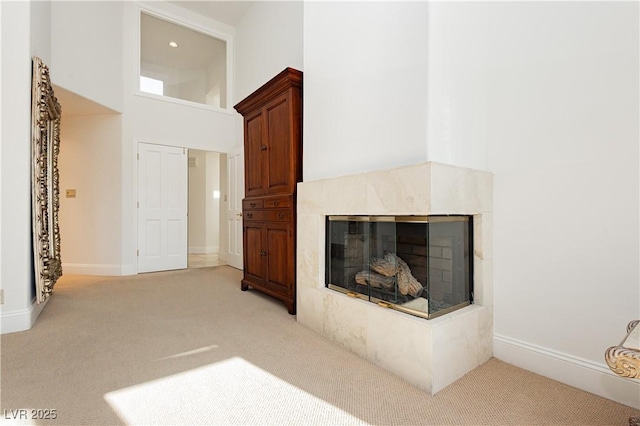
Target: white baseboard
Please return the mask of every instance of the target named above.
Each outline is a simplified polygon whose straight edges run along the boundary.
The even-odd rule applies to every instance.
[[[50,299],[40,304],[36,304],[35,299],[31,302],[31,306],[27,309],[9,312],[1,312],[0,317],[0,334],[10,333],[28,330],[31,328]]]
[[[602,364],[582,359],[500,335],[494,335],[494,357],[508,363],[527,370],[566,384],[623,404],[640,410],[640,381],[619,377],[608,368],[604,362]],[[604,352],[607,348],[603,348],[603,361],[604,359]]]
[[[121,274],[119,274],[123,276],[132,275],[136,275],[138,274],[137,267],[138,266],[134,265],[128,264],[130,265],[122,265],[121,268]]]
[[[210,246],[200,247],[194,246],[188,248],[188,254],[215,254],[219,253],[219,247],[217,246]]]
[[[132,265],[108,264],[83,264],[63,263],[63,274],[78,275],[90,275],[111,276],[134,275],[138,273]]]

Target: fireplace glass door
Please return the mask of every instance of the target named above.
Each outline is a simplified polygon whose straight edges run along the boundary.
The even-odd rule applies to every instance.
[[[328,216],[326,226],[326,285],[331,289],[345,293],[350,296],[368,300],[379,305],[429,319],[469,305],[472,301],[473,288],[472,279],[472,221],[470,216]]]

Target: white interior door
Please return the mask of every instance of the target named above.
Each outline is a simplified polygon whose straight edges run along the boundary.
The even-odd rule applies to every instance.
[[[229,200],[228,204],[227,220],[228,226],[227,233],[228,237],[227,246],[227,250],[228,256],[227,263],[232,266],[238,269],[243,269],[242,206],[242,200],[244,196],[244,163],[243,148],[241,147],[227,154],[228,163],[227,168],[228,177],[227,175]]]
[[[187,268],[187,156],[184,148],[138,143],[138,272],[149,272]]]

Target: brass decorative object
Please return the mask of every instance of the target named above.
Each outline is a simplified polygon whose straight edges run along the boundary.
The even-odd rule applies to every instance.
[[[49,69],[39,57],[33,57],[32,102],[32,197],[34,267],[37,303],[42,303],[51,295],[55,283],[62,274],[62,266],[60,252],[60,234],[58,218],[59,206],[59,182],[58,159],[60,144],[60,132],[61,106],[54,94],[50,78]]]
[[[627,334],[619,345],[608,348],[605,352],[605,359],[608,366],[613,372],[622,377],[633,378],[640,379],[640,348],[632,348],[624,346],[631,333],[639,326],[640,320],[632,320],[627,327]],[[629,426],[640,426],[640,417],[634,416],[629,418]]]
[[[609,368],[619,376],[631,378],[640,378],[640,352],[636,349],[632,349],[621,347],[611,347],[606,351],[605,356]]]
[[[640,320],[634,320],[629,323],[627,327],[627,334],[619,345],[608,348],[605,353],[605,359],[609,368],[619,376],[631,378],[640,378],[640,348],[631,348],[624,346],[625,342],[640,322]]]

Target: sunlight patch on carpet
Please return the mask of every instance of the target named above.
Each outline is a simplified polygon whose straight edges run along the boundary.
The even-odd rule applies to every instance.
[[[329,424],[367,425],[362,420],[296,387],[239,357],[235,357],[220,362],[104,394],[105,399],[123,421],[128,424]]]
[[[198,354],[210,351],[210,350],[220,347],[217,345],[209,345],[211,346],[207,346],[200,348],[172,355],[166,357],[160,358],[160,360],[164,360],[184,357]]]

